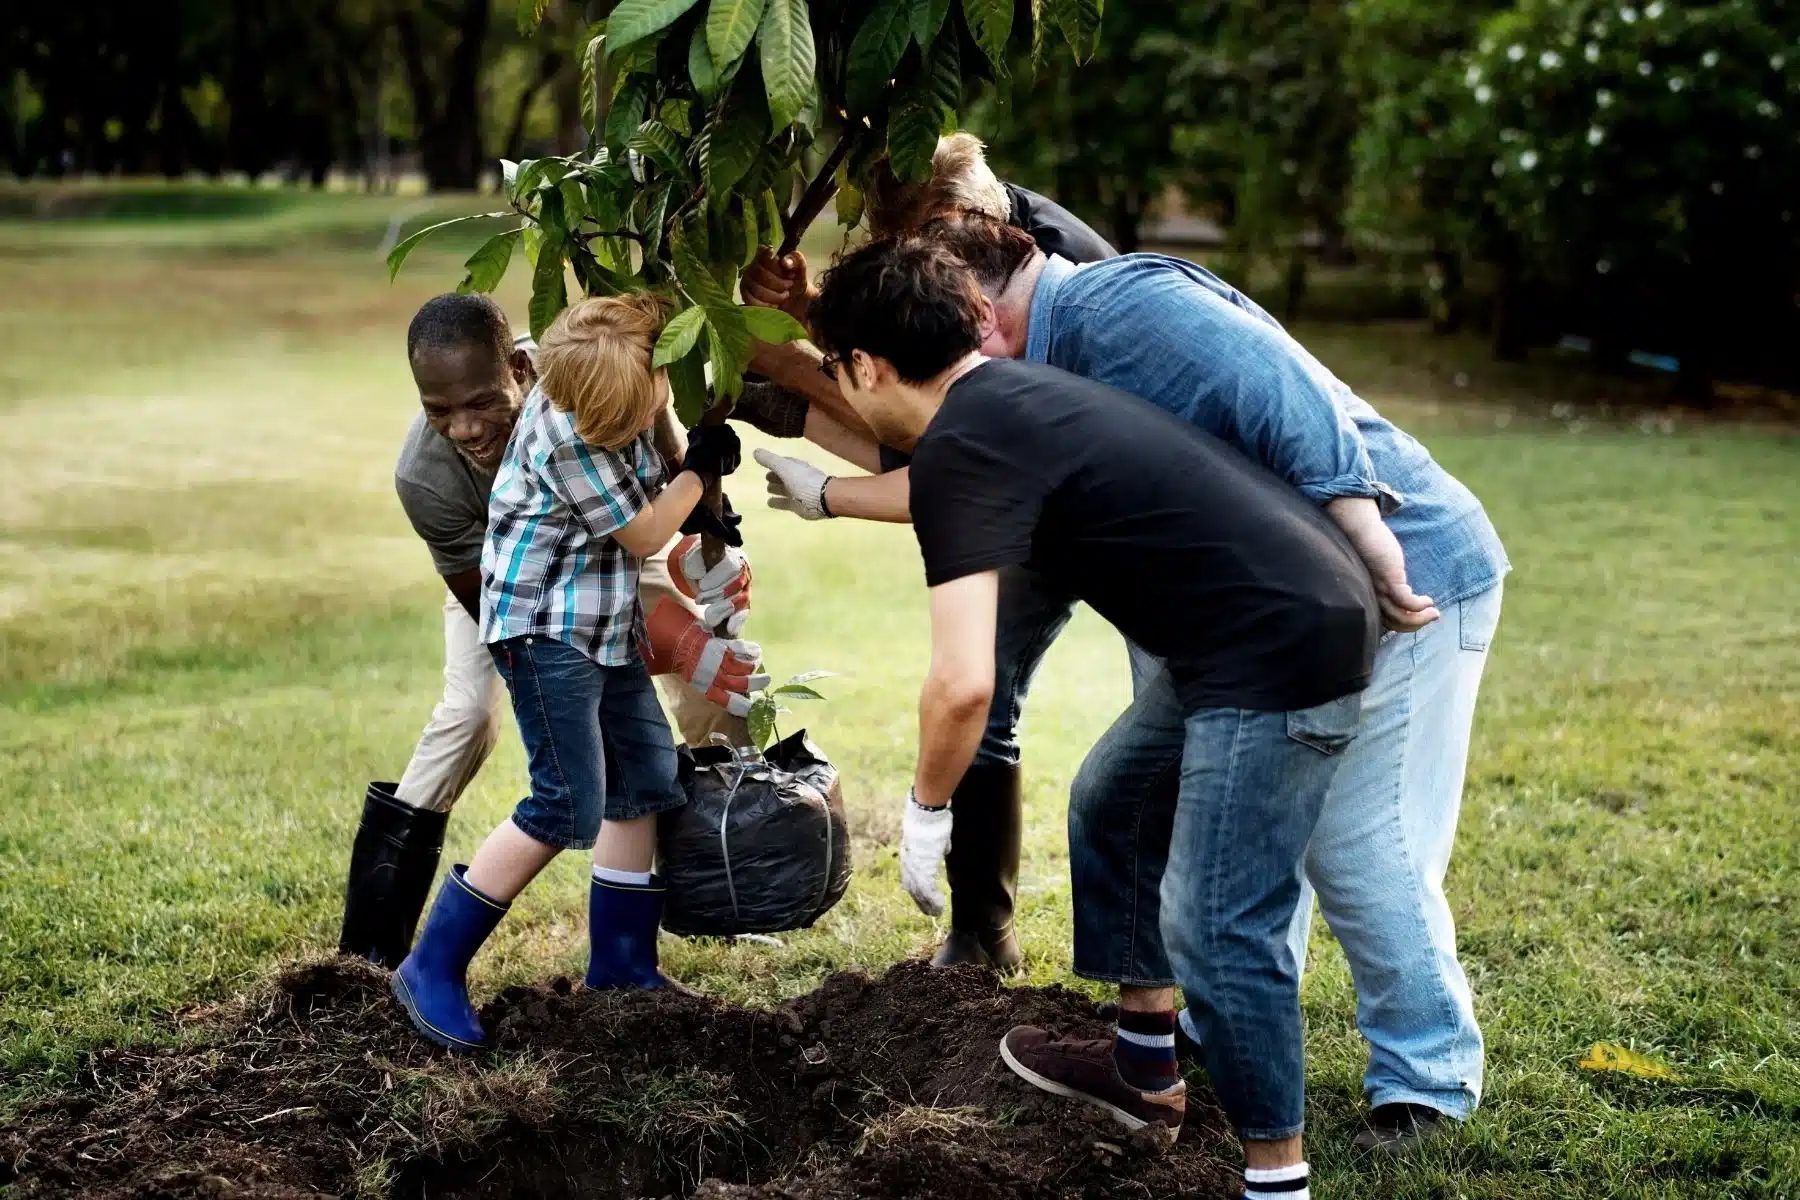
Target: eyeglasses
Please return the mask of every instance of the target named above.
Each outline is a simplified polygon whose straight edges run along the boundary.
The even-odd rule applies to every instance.
[[[817,365],[821,374],[831,381],[836,382],[838,369],[841,362],[840,357],[834,354],[825,354]]]

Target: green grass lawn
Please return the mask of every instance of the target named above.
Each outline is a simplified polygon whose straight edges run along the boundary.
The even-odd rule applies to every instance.
[[[374,249],[397,201],[349,199],[335,216],[322,203],[137,232],[133,221],[0,222],[0,404],[10,444],[0,528],[0,1104],[65,1079],[85,1047],[179,1036],[168,1014],[239,992],[283,959],[321,954],[334,943],[344,863],[366,780],[397,773],[438,691],[440,590],[391,493],[391,461],[414,404],[401,346],[416,303],[457,279],[461,254],[424,249],[391,287]],[[1451,893],[1489,1047],[1488,1095],[1476,1120],[1412,1165],[1374,1163],[1353,1154],[1363,1053],[1346,966],[1320,922],[1305,992],[1316,1194],[1333,1197],[1780,1197],[1800,1195],[1800,447],[1792,435],[1537,416],[1545,375],[1487,370],[1463,348],[1394,327],[1304,331],[1321,356],[1428,443],[1488,504],[1516,564],[1480,710]],[[938,933],[899,891],[894,852],[927,643],[921,574],[908,530],[801,521],[744,503],[758,587],[751,629],[776,674],[831,668],[831,702],[801,714],[844,771],[859,861],[852,893],[815,929],[772,947],[671,944],[670,971],[713,994],[758,1003],[808,990],[828,971],[923,952]],[[1074,768],[1129,690],[1119,638],[1085,613],[1054,648],[1029,705],[1030,831],[1021,922],[1035,982],[1069,979],[1064,795]],[[579,969],[585,955],[584,870],[571,855],[531,889],[476,966],[477,991]],[[508,736],[451,821],[450,853],[466,856],[524,786],[521,752]],[[1673,1080],[1586,1072],[1576,1064],[1595,1041],[1629,1045],[1673,1068]],[[522,314],[517,279],[501,297]]]

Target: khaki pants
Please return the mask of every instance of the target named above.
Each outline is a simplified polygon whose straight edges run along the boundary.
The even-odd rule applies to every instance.
[[[445,637],[444,691],[396,789],[397,798],[411,807],[448,812],[489,756],[497,739],[505,689],[474,621],[455,598],[447,593],[443,610]],[[746,723],[706,699],[704,695],[674,675],[656,677],[664,704],[682,740],[691,746],[710,746],[713,733],[723,734],[734,744],[748,743]],[[672,598],[697,615],[697,608],[672,585],[667,561],[668,545],[661,552],[641,563],[640,602],[647,613],[664,597]]]

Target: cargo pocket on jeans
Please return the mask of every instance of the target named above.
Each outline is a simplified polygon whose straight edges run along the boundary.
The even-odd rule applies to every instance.
[[[1287,737],[1327,755],[1336,755],[1346,749],[1354,738],[1360,723],[1361,693],[1357,692],[1315,707],[1287,712]]]

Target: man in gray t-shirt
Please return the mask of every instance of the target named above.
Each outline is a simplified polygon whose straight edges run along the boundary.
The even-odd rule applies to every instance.
[[[395,467],[395,488],[405,513],[446,584],[444,690],[399,782],[370,782],[351,862],[340,949],[392,967],[405,956],[437,866],[448,812],[490,754],[497,738],[504,689],[479,633],[482,551],[487,529],[489,493],[523,400],[535,379],[535,346],[528,337],[513,338],[503,312],[486,296],[450,294],[426,302],[408,329],[408,352],[421,406],[404,439]],[[688,680],[669,675],[658,677],[666,703],[687,743],[706,746],[717,733],[740,745],[747,741],[744,720],[711,701]],[[640,601],[648,612],[664,601],[679,604],[697,619],[719,581],[707,579],[692,598],[674,586],[666,548],[641,564]],[[745,585],[736,603],[748,603]]]

